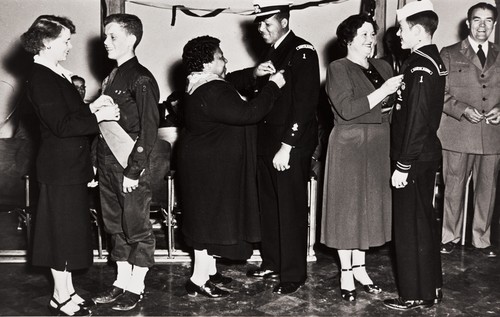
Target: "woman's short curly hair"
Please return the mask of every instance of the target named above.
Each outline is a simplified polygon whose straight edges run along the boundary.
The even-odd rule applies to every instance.
[[[195,38],[191,40],[185,45],[183,49],[182,60],[184,65],[189,73],[194,72],[198,72],[203,70],[203,64],[212,62],[214,59],[214,55],[217,49],[219,48],[220,40],[210,36],[206,35]]]
[[[68,18],[51,15],[40,15],[34,22],[26,32],[20,36],[21,43],[25,50],[36,55],[45,47],[43,41],[47,39],[51,40],[55,39],[60,35],[63,28],[67,28],[71,34],[75,33],[76,29],[72,21]]]
[[[358,14],[350,16],[346,19],[338,26],[336,34],[338,39],[343,46],[347,46],[354,38],[357,34],[357,30],[365,23],[369,23],[373,26],[375,33],[378,31],[378,27],[375,21],[370,16],[363,14]]]

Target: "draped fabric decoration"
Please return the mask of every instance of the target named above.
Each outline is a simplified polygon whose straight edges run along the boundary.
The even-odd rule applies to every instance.
[[[179,11],[189,16],[203,18],[213,17],[221,13],[226,13],[244,15],[250,15],[254,14],[254,9],[253,0],[169,0],[125,0],[128,2],[136,4],[172,10],[172,20],[171,25],[174,26],[175,24],[177,13]],[[298,10],[313,6],[318,6],[349,1],[350,0],[294,0],[291,10]]]

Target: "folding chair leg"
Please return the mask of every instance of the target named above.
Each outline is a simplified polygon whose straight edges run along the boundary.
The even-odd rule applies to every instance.
[[[308,190],[309,214],[308,238],[308,248],[307,253],[308,257],[315,257],[314,245],[316,241],[316,225],[317,203],[317,180],[312,176],[308,184]]]
[[[472,178],[472,173],[471,171],[467,180],[465,193],[464,202],[462,230],[462,232],[461,245],[464,246],[465,245],[466,235],[467,217],[469,198],[469,192],[470,182]]]

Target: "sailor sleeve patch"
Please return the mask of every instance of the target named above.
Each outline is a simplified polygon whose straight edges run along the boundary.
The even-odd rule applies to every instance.
[[[426,67],[422,67],[416,66],[418,67],[414,67],[409,71],[412,73],[419,71],[425,72],[429,74],[430,75],[434,74],[433,73],[431,70]]]
[[[312,45],[308,44],[303,44],[298,46],[297,45],[296,50],[305,49],[309,49],[315,51],[315,49]]]

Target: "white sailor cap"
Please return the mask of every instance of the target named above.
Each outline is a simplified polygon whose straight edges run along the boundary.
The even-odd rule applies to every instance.
[[[433,5],[431,1],[429,0],[418,0],[406,4],[405,6],[398,10],[397,11],[397,21],[401,21],[414,14],[425,11],[434,11]]]
[[[289,11],[293,1],[289,0],[254,0],[254,13],[256,17],[254,22],[261,22],[274,15],[281,12],[285,12]]]

